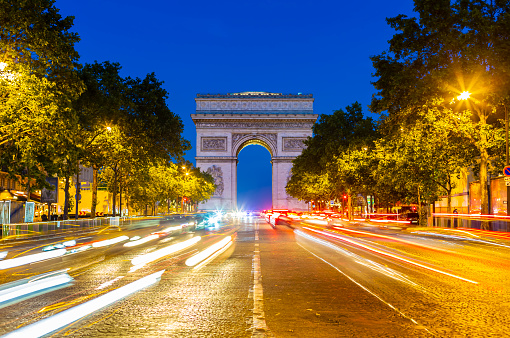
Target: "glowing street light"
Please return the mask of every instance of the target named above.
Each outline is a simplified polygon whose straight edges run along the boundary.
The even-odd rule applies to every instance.
[[[470,98],[471,93],[467,91],[463,91],[458,97],[457,95],[457,99],[460,100],[466,100]]]

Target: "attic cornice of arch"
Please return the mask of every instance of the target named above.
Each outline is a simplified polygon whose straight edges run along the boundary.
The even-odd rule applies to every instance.
[[[277,118],[279,119],[271,118],[258,118],[254,117],[238,118],[223,118],[219,117],[215,118],[192,118],[194,122],[222,122],[226,123],[233,122],[231,123],[240,122],[253,122],[254,124],[259,123],[265,123],[269,122],[274,123],[299,122],[310,122],[314,123],[318,117],[312,117],[304,118],[306,117],[286,118]]]

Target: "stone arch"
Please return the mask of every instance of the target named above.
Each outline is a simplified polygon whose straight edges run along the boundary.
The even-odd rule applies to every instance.
[[[232,136],[232,156],[235,156],[237,158],[242,149],[249,145],[255,144],[263,147],[268,150],[272,157],[277,156],[277,134],[238,134],[234,133]]]
[[[285,208],[299,210],[306,210],[307,204],[288,196],[285,190],[293,160],[301,153],[304,147],[303,141],[312,134],[312,127],[318,116],[313,113],[313,96],[309,94],[287,94],[260,92],[244,92],[227,94],[196,94],[196,114],[190,114],[197,130],[196,166],[202,170],[216,174],[215,179],[220,188],[211,199],[199,206],[203,210],[213,210],[217,209],[230,210],[237,208],[237,166],[238,156],[242,149],[251,144],[261,145],[270,152],[272,167],[272,208]]]

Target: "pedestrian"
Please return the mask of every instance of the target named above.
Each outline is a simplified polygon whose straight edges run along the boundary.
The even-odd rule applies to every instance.
[[[455,208],[453,211],[454,214],[458,214],[458,210]]]

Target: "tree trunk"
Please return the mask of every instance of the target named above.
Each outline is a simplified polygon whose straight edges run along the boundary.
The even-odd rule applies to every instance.
[[[420,227],[422,224],[422,210],[421,201],[420,186],[418,185],[417,193],[418,201],[418,212],[419,214],[418,223]]]
[[[91,218],[95,218],[96,214],[97,199],[98,179],[98,169],[94,164],[93,169],[93,173],[92,192],[91,213]]]
[[[448,192],[447,199],[447,213],[450,214],[452,213],[451,206],[451,198],[452,200],[451,192],[451,188]]]
[[[348,219],[349,221],[353,220],[352,206],[351,191],[350,189],[347,190],[348,200]]]
[[[487,150],[484,148],[481,152],[480,169],[480,187],[481,209],[481,215],[489,215],[488,200],[488,196],[487,179],[488,175],[487,171],[488,163],[488,157]],[[481,228],[484,230],[489,230],[489,222],[485,221],[481,221]]]
[[[31,201],[30,200],[31,189],[30,174],[30,170],[28,166],[27,168],[27,202]],[[57,195],[58,193],[58,187],[57,189]]]
[[[80,180],[80,161],[78,161],[78,168],[76,176],[75,197],[75,219],[78,220],[79,216],[79,210],[78,206],[80,198],[81,198],[80,193],[80,185],[81,187]]]
[[[65,194],[64,208],[64,212],[63,219],[66,220],[68,219],[69,200],[69,176],[66,176],[65,179],[65,186],[64,190]]]

